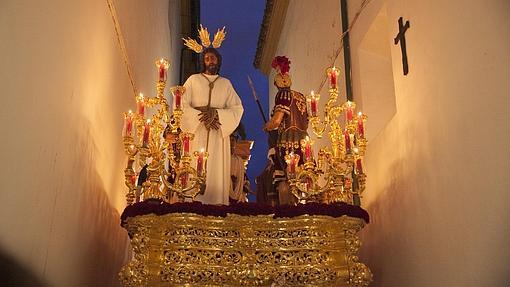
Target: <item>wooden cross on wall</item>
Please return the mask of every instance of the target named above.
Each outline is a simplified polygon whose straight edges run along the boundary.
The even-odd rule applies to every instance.
[[[401,50],[402,54],[403,70],[404,75],[407,75],[409,70],[407,56],[406,47],[406,43],[405,34],[404,34],[410,26],[408,21],[407,20],[404,26],[403,22],[403,18],[401,16],[398,20],[399,28],[399,32],[395,38],[394,39],[394,44],[397,45],[400,41]]]

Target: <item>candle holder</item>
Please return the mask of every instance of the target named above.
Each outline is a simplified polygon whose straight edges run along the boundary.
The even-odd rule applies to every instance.
[[[125,177],[125,183],[128,189],[126,199],[128,205],[150,198],[170,202],[175,194],[181,200],[192,199],[205,190],[207,153],[197,153],[192,157],[190,149],[194,135],[190,133],[181,133],[180,125],[183,112],[181,105],[185,90],[182,86],[171,87],[170,90],[174,98],[174,107],[171,115],[168,103],[164,95],[169,64],[167,60],[161,59],[156,62],[159,77],[156,83],[156,97],[147,97],[140,93],[136,98],[137,108],[136,113],[129,112],[124,114],[123,140],[125,152],[128,158],[127,165],[124,171]],[[199,155],[203,165],[199,171],[192,164],[195,157],[199,160]],[[149,108],[153,108],[150,118],[147,112]]]
[[[129,136],[124,136],[124,147],[125,151],[128,156],[128,160],[127,165],[124,171],[125,175],[125,183],[128,189],[126,196],[126,200],[128,205],[133,204],[136,198],[135,192],[136,188],[136,174],[134,170],[135,154],[136,156],[137,151],[135,148],[133,141],[133,138]]]
[[[203,193],[206,181],[206,162],[208,154],[203,152],[202,162],[203,166],[200,168],[193,168],[191,164],[192,162],[192,157],[188,154],[184,154],[178,162],[174,160],[172,165],[175,172],[174,182],[170,182],[167,178],[171,175],[166,169],[164,172],[166,176],[162,178],[162,181],[171,194],[176,194],[181,201],[188,199],[194,200],[195,197],[202,193]],[[194,152],[194,157],[196,157],[199,163],[199,152]]]
[[[144,93],[139,93],[139,95],[135,98],[137,105],[137,118],[143,118],[145,115],[145,98],[143,94]]]
[[[338,68],[334,67],[333,67],[326,69],[326,73],[328,77],[328,80],[330,89],[336,89],[337,87],[338,81],[338,77],[340,72]]]
[[[123,135],[126,136],[131,136],[133,131],[133,124],[134,116],[131,110],[129,110],[128,113],[124,113],[124,130]]]
[[[174,101],[173,114],[174,122],[172,126],[172,132],[175,133],[177,132],[177,128],[181,126],[180,125],[183,113],[182,108],[182,98],[184,95],[185,91],[185,87],[181,86],[170,87],[170,91],[173,97]]]
[[[342,104],[337,103],[338,97],[337,81],[339,73],[338,68],[333,67],[326,70],[329,82],[329,97],[322,114],[322,120],[319,116],[318,107],[311,106],[314,98],[318,100],[318,96],[313,92],[308,97],[310,111],[309,118],[313,133],[320,139],[326,132],[331,144],[318,150],[317,158],[313,158],[313,142],[308,139],[303,141],[301,145],[304,157],[304,164],[295,168],[295,172],[291,174],[288,172],[289,183],[292,194],[297,197],[300,202],[323,202],[327,203],[338,202],[345,202],[351,204],[360,205],[360,197],[365,188],[366,178],[362,166],[362,158],[365,153],[367,143],[364,124],[368,116],[360,113],[354,118],[355,102],[348,101]],[[343,128],[340,122],[343,113]]]
[[[320,98],[320,94],[318,94],[313,91],[311,91],[311,93],[307,96],[307,100],[309,113],[312,117],[317,117],[318,107],[319,100]]]
[[[159,82],[163,82],[162,83],[166,82],[167,78],[167,71],[170,66],[168,60],[162,58],[156,61],[155,64],[158,69]]]
[[[181,86],[176,86],[169,89],[173,97],[174,101],[174,111],[177,110],[182,111],[182,96],[184,95],[185,91],[185,87]]]

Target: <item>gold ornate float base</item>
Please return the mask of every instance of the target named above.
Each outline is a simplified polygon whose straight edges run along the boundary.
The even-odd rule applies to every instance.
[[[250,216],[230,215],[223,217],[204,216],[188,213],[174,213],[161,216],[152,214],[128,218],[126,227],[130,235],[134,256],[130,262],[122,268],[119,275],[123,286],[367,286],[371,281],[372,275],[368,267],[360,263],[356,254],[361,244],[357,234],[364,227],[364,220],[346,216],[336,218],[327,216],[302,216],[290,218],[274,218],[269,215]]]

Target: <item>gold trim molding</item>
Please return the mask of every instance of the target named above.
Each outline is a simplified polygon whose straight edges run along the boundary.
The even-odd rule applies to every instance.
[[[189,213],[175,213],[159,216],[152,214],[127,218],[126,227],[129,233],[134,254],[133,258],[119,273],[123,286],[360,286],[367,286],[372,280],[372,275],[368,267],[359,261],[357,254],[361,242],[357,234],[365,224],[362,219],[345,216],[337,218],[326,216],[310,216],[306,215],[292,218],[274,218],[270,215],[249,216],[231,215],[224,217],[203,216]]]

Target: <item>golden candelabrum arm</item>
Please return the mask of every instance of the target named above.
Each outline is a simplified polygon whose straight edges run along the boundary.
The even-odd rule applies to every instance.
[[[168,142],[159,140],[160,135],[154,133],[148,147],[149,152],[151,160],[147,167],[147,176],[148,174],[147,182],[149,183],[148,187],[149,188],[145,190],[144,195],[145,198],[152,198],[162,200],[166,200],[166,195],[161,184],[161,179],[163,176],[163,170],[165,170],[164,164],[165,162],[164,156],[164,152],[168,147]]]
[[[312,129],[314,133],[319,139],[322,138],[322,134],[323,134],[328,124],[323,121],[322,122],[318,116],[316,116],[310,118],[310,122],[312,126]]]
[[[135,193],[136,185],[136,174],[133,165],[135,161],[135,157],[138,151],[135,145],[132,137],[126,136],[123,139],[124,143],[124,147],[125,151],[128,156],[127,166],[124,171],[125,175],[125,183],[128,188],[128,191],[126,195],[126,199],[128,206],[134,203],[136,197]]]
[[[337,88],[329,89],[329,97],[324,109],[324,120],[320,120],[319,116],[313,116],[317,112],[311,112],[310,122],[312,125],[312,129],[317,138],[321,138],[327,127],[331,130],[328,134],[332,144],[331,151],[327,148],[321,149],[318,155],[316,167],[313,161],[307,161],[294,178],[290,179],[290,185],[291,191],[299,200],[318,201],[323,201],[319,195],[325,191],[331,190],[340,172],[346,171],[341,167],[342,159],[341,155],[343,150],[342,141],[339,140],[342,134],[342,130],[337,119],[343,111],[343,107],[336,104],[338,97],[338,92]],[[327,173],[324,180],[324,186],[319,184],[320,175],[324,174]],[[315,101],[318,97],[312,93],[311,97],[315,97]],[[334,168],[326,168],[326,164]]]
[[[317,137],[317,138],[321,138],[327,127],[330,126],[333,121],[336,121],[337,118],[343,110],[342,106],[337,106],[336,104],[338,97],[338,90],[335,88],[329,90],[329,97],[327,102],[324,108],[323,117],[325,119],[321,120],[318,116],[310,116],[310,122],[312,126],[312,130]]]
[[[168,109],[168,105],[166,99],[163,97],[158,97],[154,98],[149,98],[147,101],[147,107],[150,107],[159,106],[159,108],[156,113],[152,115],[151,119],[152,127],[153,134],[161,135],[165,127],[163,125],[165,122],[166,124],[169,122]]]
[[[183,116],[182,103],[182,98],[184,95],[186,90],[185,87],[181,86],[175,86],[170,88],[170,91],[173,97],[174,101],[174,109],[172,113],[172,117],[173,119],[171,123],[172,132],[177,133],[179,128],[180,128],[182,116]]]
[[[181,133],[174,144],[175,144],[178,150],[182,152],[182,157],[180,152],[176,156],[173,144],[168,146],[167,151],[167,158],[169,162],[169,171],[163,169],[162,183],[171,194],[175,194],[182,200],[189,199],[193,199],[198,195],[204,191],[206,179],[207,161],[208,153],[203,151],[193,153],[193,157],[191,155],[189,150],[190,146],[190,141],[194,139],[194,135],[190,133]],[[196,169],[192,167],[192,159],[194,156],[196,159],[197,165]],[[170,176],[174,182],[168,181]]]
[[[339,188],[344,184],[345,179],[353,172],[352,165],[342,166],[335,162],[328,155],[325,160],[318,158],[316,167],[312,162],[304,163],[304,168],[300,169],[297,174],[289,179],[291,193],[300,200],[305,200],[309,202],[335,202],[340,201],[349,202],[351,198],[352,189]],[[319,182],[319,179],[322,175],[324,183],[322,186]],[[326,164],[322,162],[329,162]]]
[[[143,195],[143,199],[152,198],[163,200],[170,200],[169,192],[176,193],[182,198],[194,198],[205,190],[207,153],[194,154],[197,158],[197,169],[191,166],[192,158],[189,150],[190,142],[193,138],[193,134],[181,133],[180,126],[183,113],[182,108],[182,98],[185,94],[185,88],[181,86],[175,86],[170,89],[174,102],[173,111],[171,116],[168,102],[164,94],[169,64],[166,59],[158,59],[155,64],[158,69],[159,79],[156,83],[156,89],[157,93],[155,97],[145,97],[141,92],[136,98],[137,108],[136,113],[129,112],[125,114],[125,126],[127,135],[124,139],[124,147],[128,156],[128,164],[125,170],[126,184],[129,189],[127,197],[128,204],[132,204],[137,197]],[[168,143],[174,140],[173,138],[181,134],[186,134],[186,139],[179,137],[178,142],[179,149],[182,149],[182,156],[176,156]],[[145,108],[156,108],[155,112],[151,114],[146,114]],[[139,182],[144,181],[139,188],[135,183],[137,175]],[[171,184],[168,179],[171,175],[176,176]],[[139,172],[133,167],[138,160]],[[168,159],[168,171],[164,165]],[[135,124],[134,134],[132,133],[133,123]],[[143,171],[145,177],[141,177]]]
[[[318,116],[317,100],[321,97],[313,92],[306,98],[309,105],[309,120],[314,134],[320,139],[326,131],[331,145],[320,149],[315,160],[310,155],[310,146],[305,147],[302,143],[302,152],[308,151],[303,166],[293,167],[293,172],[288,174],[291,193],[301,201],[337,202],[342,201],[359,205],[360,194],[365,190],[366,176],[363,172],[361,160],[365,153],[367,143],[364,130],[364,123],[367,117],[360,112],[356,118],[353,113],[356,107],[354,102],[348,101],[342,104],[338,103],[338,89],[337,85],[338,69],[333,67],[326,70],[330,84],[328,100],[324,107],[322,115],[323,119]],[[340,122],[345,122],[345,127],[340,126]]]
[[[162,179],[165,187],[173,193],[177,194],[178,197],[182,199],[190,199],[194,200],[201,192],[201,188],[205,183],[205,177],[197,176],[196,170],[192,168],[188,165],[185,165],[177,169],[175,173],[175,180],[173,184],[166,179],[172,174],[165,170],[165,175]]]

